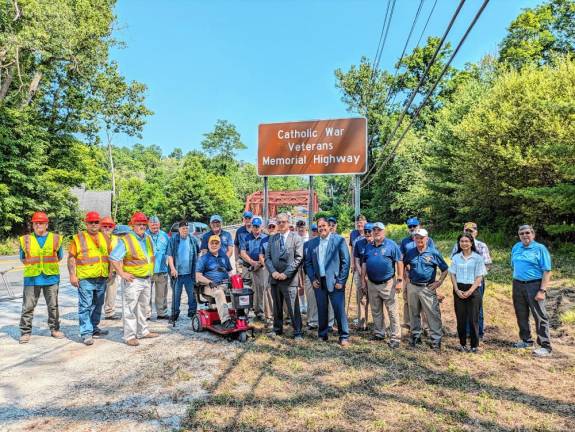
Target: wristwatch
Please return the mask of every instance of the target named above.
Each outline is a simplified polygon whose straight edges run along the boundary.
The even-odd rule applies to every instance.
[[[547,289],[539,288],[538,292],[539,291],[540,291],[544,293],[548,292],[547,291]]]
[[[398,277],[397,282],[401,282],[404,280],[400,278],[399,279]]]

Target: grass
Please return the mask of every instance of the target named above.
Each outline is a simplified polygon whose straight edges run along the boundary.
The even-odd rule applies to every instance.
[[[560,319],[562,324],[569,325],[575,325],[575,309],[570,309],[572,310],[567,311],[562,314],[561,315]]]
[[[488,282],[484,305],[486,317],[486,338],[478,355],[456,353],[455,324],[452,295],[447,284],[441,290],[447,296],[441,306],[444,326],[448,333],[441,354],[426,348],[410,349],[404,341],[400,349],[392,351],[384,344],[369,340],[369,335],[352,331],[351,348],[341,349],[334,339],[328,343],[319,343],[311,333],[299,345],[286,336],[272,340],[262,335],[247,343],[229,345],[234,352],[233,360],[222,363],[222,370],[216,381],[204,383],[209,396],[191,403],[182,430],[237,431],[470,431],[483,430],[508,431],[522,430],[547,431],[575,430],[575,390],[572,384],[575,377],[573,337],[563,327],[553,331],[554,357],[544,360],[535,359],[528,350],[514,351],[509,344],[517,338],[517,329],[510,296],[510,274],[507,248],[493,247],[494,264]],[[565,287],[575,287],[575,267],[572,261],[557,255],[556,262],[560,279],[554,278],[550,294],[559,293]],[[438,238],[439,247],[446,255],[454,240]]]

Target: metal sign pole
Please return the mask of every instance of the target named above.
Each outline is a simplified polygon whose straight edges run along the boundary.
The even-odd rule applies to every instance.
[[[361,211],[360,206],[360,177],[359,175],[355,175],[353,176],[354,186],[354,221],[356,221],[359,216]]]
[[[313,222],[314,212],[314,201],[313,176],[309,176],[309,188],[308,209],[308,229],[309,237],[310,239],[312,235],[311,226]]]
[[[268,177],[264,175],[263,179],[264,185],[264,195],[263,210],[264,226],[267,228],[269,220],[269,211],[268,207],[269,207],[268,185]]]

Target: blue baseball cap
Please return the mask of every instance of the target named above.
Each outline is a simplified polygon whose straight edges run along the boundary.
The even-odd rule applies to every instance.
[[[116,225],[116,226],[113,231],[113,234],[116,235],[124,235],[129,233],[132,231],[130,227],[128,225],[124,225],[120,224],[121,225]]]
[[[210,223],[214,222],[218,222],[222,223],[223,221],[222,217],[219,215],[215,214],[210,217]]]
[[[243,214],[243,218],[251,218],[253,217],[253,213],[250,211],[245,211]]]
[[[368,230],[369,231],[373,230],[373,224],[368,222],[364,226],[364,230]]]
[[[330,223],[330,222],[333,223],[337,223],[337,219],[335,217],[331,216],[329,218],[328,216],[327,222]]]
[[[318,231],[318,228],[316,223],[313,223],[311,226],[311,230],[314,231]]]
[[[406,225],[410,226],[411,225],[420,225],[420,222],[418,218],[416,217],[411,217],[406,220]]]
[[[262,225],[262,221],[261,218],[257,217],[254,217],[252,220],[252,226],[254,226],[258,227]]]

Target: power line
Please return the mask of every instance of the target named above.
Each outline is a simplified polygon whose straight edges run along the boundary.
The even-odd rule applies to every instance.
[[[420,0],[420,2],[414,18],[411,27],[406,41],[403,48],[402,52],[398,61],[396,64],[395,71],[393,77],[394,80],[397,76],[401,63],[405,55],[406,50],[412,35],[419,16],[423,5],[425,2],[425,0]],[[386,105],[389,100],[391,96],[391,86],[390,86],[383,105]]]
[[[473,28],[489,2],[489,0],[484,0],[480,8],[474,17],[460,41],[442,70],[438,78],[432,87],[425,96],[424,99],[415,112],[408,125],[394,146],[390,153],[379,167],[378,167],[371,180],[368,181],[365,186],[369,185],[379,172],[382,167],[386,165],[393,156],[404,138],[419,115],[422,109],[433,93],[449,68],[450,65]]]
[[[391,21],[393,17],[396,1],[397,0],[392,0],[392,4],[391,9],[388,20],[382,45],[381,46],[377,60],[374,66],[375,71],[379,70],[379,65],[385,44],[386,43],[389,32]]]
[[[387,0],[387,6],[380,34],[379,41],[377,47],[376,52],[374,56],[372,65],[371,69],[372,69],[371,73],[370,82],[373,83],[375,74],[375,67],[376,61],[379,55],[380,50],[384,36],[388,18],[391,2],[391,0]]]
[[[368,106],[371,101],[373,94],[373,89],[377,77],[377,73],[382,54],[388,37],[389,31],[395,8],[396,0],[388,0],[386,11],[378,45],[378,46],[371,69],[371,75],[369,89],[369,94],[367,104]]]
[[[393,130],[389,135],[384,145],[381,149],[383,151],[390,143],[401,124],[417,93],[421,88],[443,45],[452,27],[466,0],[461,0],[450,20],[448,25],[437,47],[422,76],[417,86],[411,94]],[[365,175],[363,179],[367,179],[376,165],[375,162]]]

